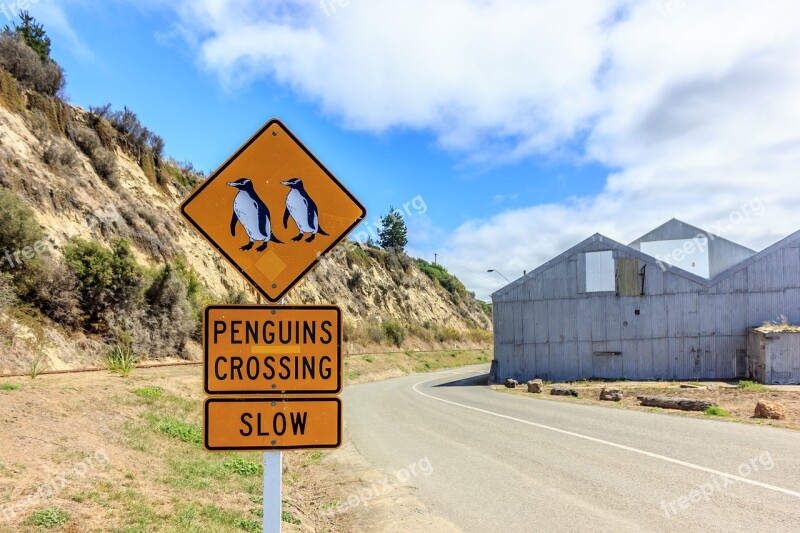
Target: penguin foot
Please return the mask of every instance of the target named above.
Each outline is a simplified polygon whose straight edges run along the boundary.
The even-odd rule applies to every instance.
[[[312,234],[310,237],[305,240],[305,242],[310,243],[314,241],[316,236],[315,234]]]
[[[266,250],[268,245],[268,242],[270,241],[267,241],[265,242],[257,248],[256,249],[257,252],[262,252]]]
[[[301,233],[299,235],[293,238],[292,237],[292,241],[297,242],[301,240],[303,240],[302,239],[304,235],[305,234]]]
[[[254,246],[254,242],[251,241],[246,245],[240,248],[241,251],[249,251]]]

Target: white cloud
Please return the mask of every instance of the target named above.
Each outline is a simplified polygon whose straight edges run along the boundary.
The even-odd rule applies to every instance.
[[[514,278],[597,231],[625,242],[674,216],[699,225],[712,225],[757,197],[766,208],[761,215],[727,228],[727,236],[757,249],[800,227],[798,175],[800,162],[800,33],[796,29],[800,6],[795,0],[713,2],[709,0],[600,0],[589,2],[554,0],[405,0],[331,0],[338,9],[327,16],[316,0],[263,2],[247,0],[186,0],[176,3],[183,27],[193,33],[199,62],[230,86],[267,76],[289,86],[350,127],[375,132],[407,128],[434,132],[441,146],[472,160],[496,162],[578,147],[584,158],[617,169],[598,196],[512,210],[464,224],[447,241],[439,257],[483,297],[503,283],[485,272],[492,267]]]

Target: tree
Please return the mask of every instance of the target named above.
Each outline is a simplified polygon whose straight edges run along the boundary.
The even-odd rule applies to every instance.
[[[22,38],[28,46],[37,53],[42,62],[46,62],[50,60],[51,42],[42,25],[37,22],[27,11],[20,11],[19,16],[21,24],[15,24],[13,29],[6,25],[3,31],[6,34],[14,34]]]
[[[408,242],[407,235],[407,228],[404,220],[402,214],[390,206],[389,212],[381,219],[381,227],[378,231],[380,247],[388,250],[403,251]]]

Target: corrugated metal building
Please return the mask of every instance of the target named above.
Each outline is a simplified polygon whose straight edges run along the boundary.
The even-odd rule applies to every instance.
[[[557,381],[587,378],[668,379],[724,379],[747,376],[747,329],[783,315],[794,323],[800,323],[800,231],[758,253],[675,219],[626,246],[598,233],[493,294],[495,347],[494,379],[526,380],[536,377]]]

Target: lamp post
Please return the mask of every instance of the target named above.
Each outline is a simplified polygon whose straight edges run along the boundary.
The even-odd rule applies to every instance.
[[[511,283],[511,281],[499,271],[494,269],[490,269],[486,271],[489,273],[495,273],[499,275],[509,283]]]

